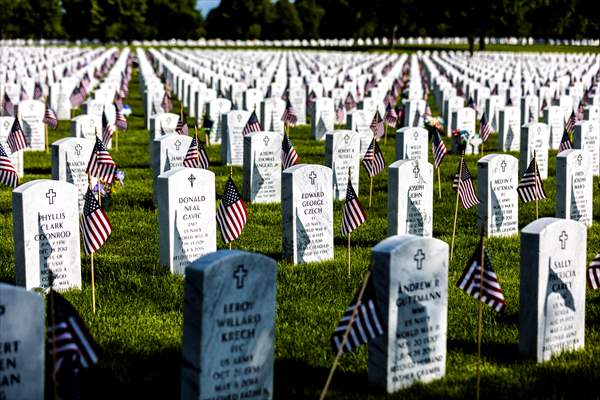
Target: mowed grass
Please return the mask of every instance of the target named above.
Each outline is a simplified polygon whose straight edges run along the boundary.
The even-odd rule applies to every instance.
[[[152,202],[152,180],[148,150],[149,134],[143,126],[143,113],[136,73],[130,84],[130,104],[134,113],[129,119],[130,130],[119,137],[119,151],[111,151],[115,160],[126,173],[125,188],[116,194],[107,212],[113,226],[113,235],[94,259],[98,311],[92,314],[89,258],[82,257],[83,289],[70,291],[65,295],[78,309],[103,350],[100,364],[84,374],[83,399],[121,398],[124,393],[135,393],[134,398],[179,398],[184,277],[171,274],[159,264],[159,249],[157,211]],[[266,254],[278,261],[275,381],[275,397],[279,399],[317,398],[334,358],[329,342],[330,335],[369,267],[372,247],[387,236],[387,170],[374,179],[373,204],[368,211],[368,222],[352,234],[352,275],[347,275],[346,242],[339,232],[342,202],[335,203],[335,259],[327,262],[295,266],[281,259],[281,205],[248,205],[248,224],[233,248]],[[600,296],[591,290],[586,293],[586,346],[584,351],[564,354],[543,365],[518,358],[519,272],[519,236],[487,240],[493,264],[505,293],[508,308],[500,314],[484,308],[482,398],[598,398],[600,391],[595,385],[600,377],[600,348],[599,344]],[[477,302],[454,286],[477,242],[476,210],[459,208],[454,258],[449,267],[448,353],[446,378],[424,385],[418,385],[390,396],[368,385],[366,347],[344,356],[334,377],[329,397],[343,399],[409,398],[414,399],[475,397]],[[437,179],[434,194],[434,236],[450,243],[456,196],[450,187],[459,156],[449,154],[441,165],[442,199],[437,197]],[[0,191],[0,280],[15,283],[13,249],[11,201],[10,190],[3,187]],[[323,164],[325,144],[311,139],[308,126],[292,129],[291,136],[303,163]],[[51,156],[43,152],[25,153],[26,175],[24,181],[50,178]],[[555,177],[555,152],[551,152],[549,177],[544,186],[550,199],[540,203],[540,217],[554,215]],[[217,193],[222,191],[230,169],[220,162],[219,146],[211,146],[208,151],[216,177]],[[588,261],[600,248],[600,229],[596,223],[588,231]],[[520,228],[535,220],[534,204],[520,204]],[[387,165],[395,160],[395,139],[391,132],[383,149]],[[364,205],[368,204],[369,181],[361,170],[360,195]],[[50,132],[50,142],[69,135],[68,121],[62,121],[60,130]],[[478,156],[466,156],[471,173],[476,174]],[[234,178],[240,189],[242,185],[242,168],[233,168]],[[486,153],[497,151],[495,134],[486,145]],[[595,216],[600,212],[600,203],[594,199]],[[219,236],[219,249],[224,247]]]

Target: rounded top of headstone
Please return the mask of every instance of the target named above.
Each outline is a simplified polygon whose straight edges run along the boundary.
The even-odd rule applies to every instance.
[[[387,238],[381,241],[371,249],[373,253],[387,253],[389,254],[401,250],[405,245],[419,242],[441,245],[448,247],[447,243],[441,240],[435,238],[419,236],[415,235],[396,235]]]
[[[580,222],[572,220],[559,218],[549,217],[544,217],[536,220],[532,222],[522,229],[521,233],[526,235],[528,234],[535,235],[539,235],[547,230],[562,229],[567,226],[570,229],[578,230],[586,232],[586,226]]]
[[[412,132],[415,131],[419,133],[425,134],[429,134],[428,133],[427,129],[420,127],[416,127],[409,126],[401,128],[397,130],[396,129],[396,133]]]
[[[293,166],[288,168],[283,171],[284,174],[293,174],[301,171],[305,169],[321,170],[325,173],[327,173],[331,174],[332,172],[331,168],[322,165],[316,164],[297,164]]]
[[[210,270],[217,267],[222,264],[230,264],[251,265],[258,268],[271,268],[276,271],[276,262],[271,258],[262,254],[249,252],[238,250],[216,250],[218,251],[204,255],[189,265],[186,269],[186,276],[197,273],[203,274]]]
[[[176,167],[162,173],[157,177],[160,179],[167,179],[176,175],[185,175],[187,180],[190,173],[192,173],[197,176],[213,177],[214,180],[215,173],[211,171],[206,169],[198,168]]]
[[[498,159],[502,159],[509,160],[513,162],[518,162],[517,158],[509,154],[488,154],[478,160],[478,164],[486,164],[491,162],[494,160]]]
[[[0,298],[4,302],[9,298],[14,299],[18,297],[19,299],[18,303],[22,303],[24,301],[30,301],[42,305],[43,301],[42,297],[34,292],[28,290],[22,287],[0,282]]]
[[[557,154],[557,158],[565,158],[576,157],[580,155],[585,158],[589,156],[588,152],[584,150],[580,149],[567,149]]]
[[[279,136],[281,139],[283,136],[283,134],[279,132],[271,131],[255,131],[257,132],[252,132],[244,136],[244,138],[262,137],[262,136],[266,134],[270,136]]]
[[[427,166],[433,168],[432,164],[426,161],[417,159],[400,159],[402,160],[397,160],[392,163],[388,166],[389,169],[404,168],[411,167],[414,165],[423,166]]]
[[[337,130],[328,131],[327,130],[326,135],[332,135],[330,136],[339,135],[343,135],[347,134],[351,136],[355,135],[357,132],[347,129],[335,129]]]
[[[39,189],[38,188],[51,186],[52,187],[62,187],[57,190],[71,190],[76,191],[77,189],[73,184],[68,182],[59,180],[43,179],[38,179],[30,181],[19,186],[13,190],[13,195],[18,194],[22,194],[27,191],[33,188]]]

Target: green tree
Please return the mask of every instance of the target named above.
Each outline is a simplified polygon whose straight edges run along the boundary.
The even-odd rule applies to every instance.
[[[249,39],[270,37],[269,33],[274,19],[274,13],[273,6],[270,0],[222,0],[218,7],[211,10],[207,16],[206,25],[208,37],[230,39]]]
[[[321,21],[326,11],[316,3],[316,0],[297,0],[294,4],[303,28],[303,37],[311,39],[312,38],[319,38],[319,30]]]
[[[274,19],[271,28],[271,37],[274,39],[294,39],[302,37],[303,30],[303,26],[295,6],[287,0],[279,0],[274,6]]]

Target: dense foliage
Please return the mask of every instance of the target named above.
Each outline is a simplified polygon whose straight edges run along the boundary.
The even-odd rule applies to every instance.
[[[426,35],[431,36],[466,36],[472,39],[484,36],[530,36],[544,38],[591,38],[600,36],[600,22],[590,0],[495,0],[491,1],[457,0],[450,3],[440,0],[374,0],[370,1],[348,0],[222,0],[219,6],[210,12],[205,21],[193,0],[0,0],[0,37],[92,39],[113,40],[185,38],[209,37],[238,39],[339,38],[377,36],[381,37]]]

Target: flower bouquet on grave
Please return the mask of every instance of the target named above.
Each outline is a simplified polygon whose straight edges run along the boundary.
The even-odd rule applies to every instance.
[[[101,205],[104,210],[108,210],[112,202],[112,195],[124,187],[125,172],[121,170],[117,170],[113,179],[112,183],[108,183],[100,180],[95,184],[91,191],[96,195],[100,194],[99,195],[101,199]]]
[[[429,134],[430,141],[432,136],[435,131],[437,131],[443,138],[444,134],[444,130],[443,127],[444,123],[444,119],[438,116],[434,117],[435,116],[426,116],[425,118],[425,122],[424,126],[427,130]]]

